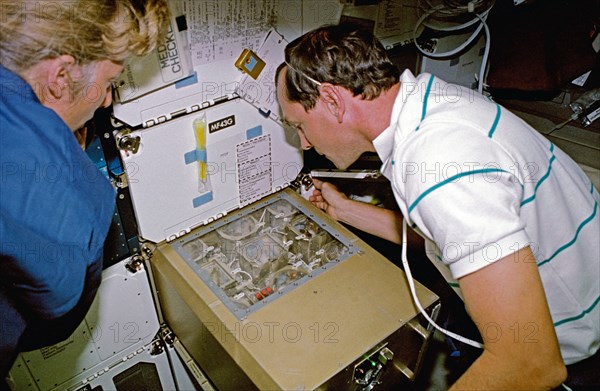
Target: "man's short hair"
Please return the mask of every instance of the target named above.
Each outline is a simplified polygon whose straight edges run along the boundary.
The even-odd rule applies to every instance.
[[[285,50],[285,63],[278,69],[278,73],[284,66],[288,66],[284,89],[287,99],[292,102],[298,102],[308,111],[314,107],[319,94],[319,83],[326,82],[346,88],[355,96],[360,95],[363,99],[370,100],[376,98],[384,91],[389,89],[399,81],[399,68],[390,61],[384,47],[370,31],[356,25],[348,24],[341,24],[321,27],[307,33],[288,44]]]

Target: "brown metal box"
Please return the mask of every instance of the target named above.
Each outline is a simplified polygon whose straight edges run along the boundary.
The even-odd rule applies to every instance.
[[[285,189],[169,243],[160,244],[150,260],[164,317],[185,348],[219,390],[239,389],[284,390],[315,389],[367,389],[378,384],[378,389],[393,388],[415,376],[432,331],[414,306],[404,272],[289,188]],[[439,307],[437,296],[416,282],[418,296],[423,307],[435,319]]]

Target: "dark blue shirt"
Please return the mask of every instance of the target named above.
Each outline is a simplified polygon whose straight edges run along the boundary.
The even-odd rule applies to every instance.
[[[101,261],[102,250],[115,207],[115,192],[109,182],[98,170],[79,145],[70,129],[56,113],[42,105],[29,85],[14,73],[0,65],[0,281],[18,305],[25,306],[30,313],[45,319],[52,319],[67,313],[78,301],[82,293],[87,268],[90,264]]]

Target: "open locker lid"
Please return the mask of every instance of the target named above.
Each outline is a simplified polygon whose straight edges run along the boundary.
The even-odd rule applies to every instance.
[[[153,242],[170,241],[187,233],[195,227],[206,224],[230,212],[286,187],[295,180],[304,165],[297,135],[280,124],[273,80],[276,67],[283,61],[283,50],[286,43],[282,36],[273,30],[268,33],[263,45],[253,55],[265,64],[256,80],[248,74],[243,74],[230,63],[240,82],[235,84],[244,87],[243,94],[249,101],[242,99],[235,93],[206,101],[202,99],[205,92],[201,82],[187,85],[177,102],[186,106],[174,106],[168,93],[173,87],[164,88],[142,97],[145,102],[154,101],[153,111],[158,116],[145,118],[142,125],[132,130],[128,128],[116,135],[125,169],[140,236]],[[123,114],[129,119],[135,112],[130,103],[115,105],[115,119],[120,122]],[[232,72],[223,69],[224,81]]]

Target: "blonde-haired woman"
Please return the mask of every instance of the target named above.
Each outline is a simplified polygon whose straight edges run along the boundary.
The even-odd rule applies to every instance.
[[[74,134],[91,118],[97,108],[111,104],[111,85],[122,71],[125,60],[133,55],[144,55],[155,48],[169,21],[169,10],[165,0],[83,0],[66,2],[38,0],[3,2],[0,6],[0,161],[2,169],[0,199],[0,374],[0,387],[5,387],[4,379],[18,353],[58,342],[68,337],[83,319],[98,289],[102,268],[102,249],[115,207],[113,188],[87,157]]]

